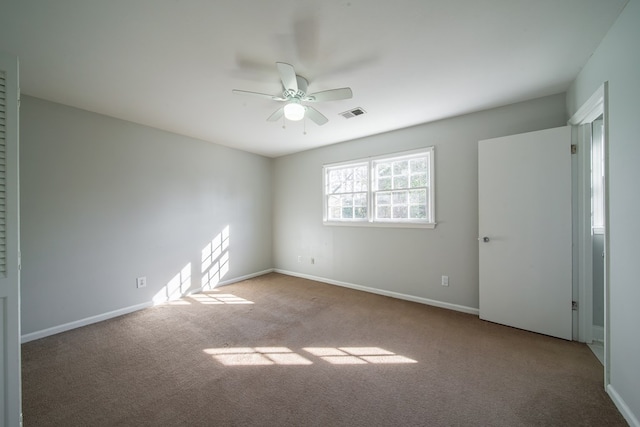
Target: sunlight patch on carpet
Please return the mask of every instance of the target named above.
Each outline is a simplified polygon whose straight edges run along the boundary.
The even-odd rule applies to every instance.
[[[194,294],[189,296],[188,298],[193,300],[198,303],[206,305],[225,304],[254,304],[253,302],[229,293],[221,294],[204,293],[200,294]]]
[[[254,304],[254,302],[229,293],[220,294],[216,294],[211,291],[206,293],[192,294],[177,300],[173,300],[162,302],[161,305],[191,305],[195,304],[210,305],[241,305]]]
[[[207,354],[211,355],[213,359],[226,366],[249,366],[272,365],[310,365],[314,362],[286,347],[225,347],[221,348],[210,348],[202,350]],[[417,361],[378,347],[309,347],[301,349],[309,354],[333,365],[395,364],[409,364],[418,363]]]
[[[331,347],[308,347],[303,350],[332,364],[405,364],[418,363],[417,361],[394,353],[390,351],[377,347],[341,347],[337,348]]]
[[[210,355],[216,360],[226,366],[248,366],[271,365],[309,365],[314,363],[286,347],[261,347],[251,348],[247,347],[239,348],[228,348],[215,348],[205,349],[204,352]]]

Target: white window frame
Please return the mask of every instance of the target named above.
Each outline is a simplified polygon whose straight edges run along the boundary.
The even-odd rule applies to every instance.
[[[323,221],[323,225],[336,226],[362,226],[385,227],[414,228],[435,228],[436,224],[435,217],[435,171],[434,146],[407,151],[392,153],[373,157],[323,165],[322,173]],[[376,219],[376,207],[374,203],[376,192],[381,190],[376,189],[375,165],[382,162],[419,157],[426,155],[428,159],[427,184],[425,187],[427,191],[427,219],[408,219],[404,220],[392,219]],[[328,179],[328,173],[333,170],[351,167],[361,166],[366,164],[368,181],[367,194],[367,217],[360,219],[347,219],[339,220],[333,219],[329,220],[329,207],[328,200],[330,195],[328,191],[329,186]]]

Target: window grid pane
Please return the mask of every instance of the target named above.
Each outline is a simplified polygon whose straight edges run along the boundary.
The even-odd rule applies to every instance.
[[[407,223],[432,223],[431,206],[432,147],[420,153],[391,156],[383,159],[379,158],[370,161],[325,167],[325,217],[327,221],[348,222],[372,222]],[[369,181],[369,170],[371,170],[371,181]]]
[[[368,211],[367,206],[367,193],[349,193],[337,195],[330,195],[327,200],[328,212],[328,220],[366,220]]]
[[[429,167],[429,155],[421,155],[417,157],[406,159],[392,159],[375,162],[374,203],[375,220],[390,221],[426,221],[429,217],[428,179]]]
[[[367,165],[357,165],[355,166],[351,166],[333,169],[329,169],[327,173],[327,194],[335,194],[361,192],[368,192],[368,176]]]

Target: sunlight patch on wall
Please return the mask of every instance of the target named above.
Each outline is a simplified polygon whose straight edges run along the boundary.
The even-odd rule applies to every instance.
[[[177,300],[187,293],[191,285],[191,270],[192,268],[191,263],[187,263],[153,298],[153,303],[158,304],[167,301]]]
[[[230,244],[230,227],[228,225],[201,250],[201,256],[202,289],[210,290],[216,287],[229,270],[229,253],[228,249]]]
[[[311,365],[311,361],[285,347],[260,347],[252,348],[247,347],[243,348],[217,348],[205,349],[204,352],[210,355],[216,360],[226,366],[248,366],[271,365]]]

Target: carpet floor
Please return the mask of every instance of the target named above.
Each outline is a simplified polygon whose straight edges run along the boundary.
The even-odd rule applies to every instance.
[[[604,390],[602,366],[587,346],[478,320],[476,316],[273,273],[24,344],[22,348],[24,426],[484,426],[623,426],[627,425]]]

